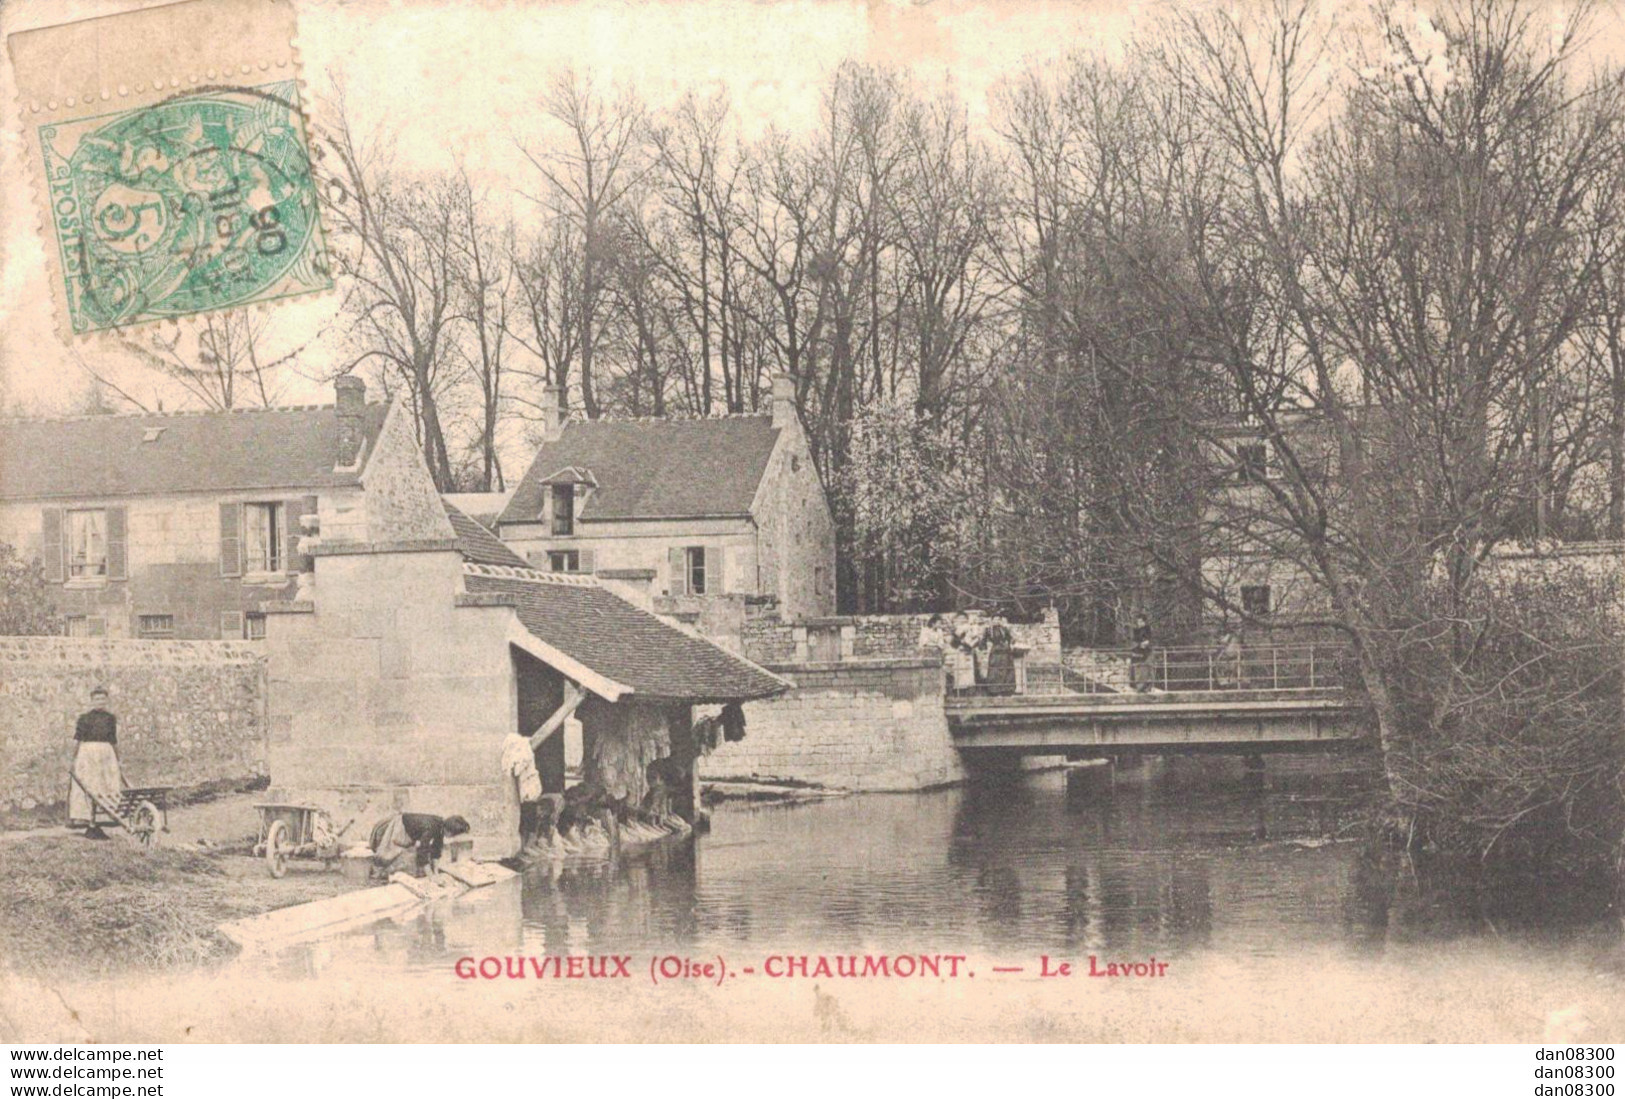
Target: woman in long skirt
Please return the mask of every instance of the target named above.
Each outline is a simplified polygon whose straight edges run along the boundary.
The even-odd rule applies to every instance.
[[[109,804],[116,804],[124,787],[116,746],[117,719],[107,709],[108,691],[99,685],[90,694],[91,709],[78,718],[75,734],[77,744],[68,799],[69,828],[83,827],[86,838],[107,839],[100,825],[112,819],[96,806],[92,793]]]

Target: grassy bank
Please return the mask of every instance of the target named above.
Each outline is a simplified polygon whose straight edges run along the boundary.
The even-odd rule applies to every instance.
[[[272,880],[259,860],[182,849],[146,851],[119,837],[97,843],[72,834],[39,834],[0,842],[0,880],[7,886],[0,896],[0,967],[17,973],[87,975],[205,965],[227,958],[235,948],[215,930],[222,922],[345,892],[350,886],[337,874],[291,872],[285,879]]]

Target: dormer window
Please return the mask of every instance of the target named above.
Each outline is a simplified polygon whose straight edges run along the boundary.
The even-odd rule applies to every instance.
[[[568,483],[551,485],[552,520],[551,531],[553,535],[572,535],[574,524],[575,486]]]

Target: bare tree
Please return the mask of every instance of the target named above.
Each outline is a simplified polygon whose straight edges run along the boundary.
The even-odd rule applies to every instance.
[[[611,102],[603,98],[589,81],[567,71],[559,75],[541,102],[542,111],[565,131],[565,139],[555,148],[520,147],[546,183],[543,192],[532,198],[550,214],[571,224],[580,243],[580,262],[571,270],[574,323],[579,333],[576,348],[583,408],[589,417],[597,417],[601,410],[596,388],[595,357],[604,334],[600,315],[610,276],[613,216],[646,170],[641,159],[644,111],[640,102],[628,92]]]
[[[486,197],[476,191],[464,167],[458,166],[451,195],[456,205],[458,218],[452,245],[457,255],[456,269],[464,300],[460,310],[469,329],[469,375],[477,390],[477,429],[473,444],[478,464],[472,488],[476,491],[500,491],[505,485],[498,442],[505,395],[506,368],[505,355],[517,276],[515,259],[515,231],[512,223],[493,220]]]
[[[1208,304],[1217,308],[1238,264],[1210,258],[1255,251],[1275,319],[1292,333],[1285,354],[1270,360],[1237,335],[1219,361],[1247,419],[1273,452],[1274,475],[1229,498],[1220,520],[1229,531],[1299,563],[1323,594],[1327,618],[1351,639],[1380,733],[1391,791],[1400,806],[1422,806],[1428,754],[1447,741],[1477,636],[1471,607],[1482,563],[1512,532],[1539,484],[1540,462],[1530,460],[1541,394],[1579,328],[1603,257],[1586,247],[1611,205],[1591,201],[1620,152],[1617,110],[1601,85],[1574,87],[1575,50],[1587,13],[1576,10],[1554,37],[1532,7],[1504,0],[1469,0],[1432,25],[1389,23],[1382,59],[1359,70],[1333,125],[1309,130],[1328,101],[1326,35],[1312,9],[1283,2],[1256,25],[1217,12],[1182,20],[1181,54],[1168,58],[1166,71],[1198,97],[1207,129],[1223,142],[1237,200],[1209,243],[1202,283]]]
[[[325,145],[336,161],[326,182],[336,201],[329,202],[344,249],[342,270],[349,284],[344,305],[356,354],[343,371],[375,364],[387,391],[398,385],[406,393],[427,467],[441,491],[452,491],[454,480],[440,402],[457,381],[455,337],[462,275],[457,244],[460,222],[457,190],[447,179],[418,180],[404,178],[393,172],[388,144],[366,143],[357,138],[345,117],[341,91],[334,114],[341,120]]]

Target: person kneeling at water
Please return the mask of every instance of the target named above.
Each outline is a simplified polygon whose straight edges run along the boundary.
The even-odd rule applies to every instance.
[[[460,816],[441,817],[422,813],[400,813],[380,821],[373,829],[370,841],[374,864],[386,876],[405,868],[411,855],[414,876],[423,877],[425,872],[433,873],[443,852],[445,838],[467,833],[470,829],[468,822]]]

